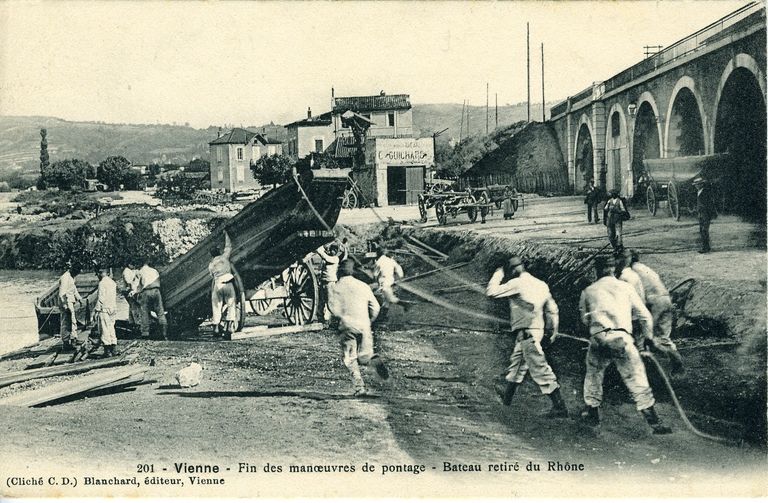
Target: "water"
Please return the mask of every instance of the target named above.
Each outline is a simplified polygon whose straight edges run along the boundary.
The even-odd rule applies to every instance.
[[[22,271],[0,270],[0,354],[4,354],[9,352],[38,342],[37,321],[34,307],[35,299],[46,291],[58,279],[58,273],[51,271]]]

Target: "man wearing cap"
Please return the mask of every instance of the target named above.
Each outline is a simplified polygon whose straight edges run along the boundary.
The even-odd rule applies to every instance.
[[[164,340],[168,340],[167,333],[167,322],[160,289],[160,281],[159,272],[154,268],[149,265],[149,260],[145,258],[142,266],[139,271],[139,281],[138,300],[142,310],[141,321],[141,335],[145,338],[149,338],[150,332],[151,316],[151,312],[155,313],[160,328],[161,336]]]
[[[693,180],[693,184],[697,191],[697,211],[698,215],[701,246],[699,253],[706,253],[710,252],[710,237],[709,230],[711,221],[717,218],[718,215],[715,202],[712,194],[712,190],[703,176],[698,176]]]
[[[616,254],[623,249],[623,221],[627,219],[629,214],[626,203],[620,196],[618,190],[614,189],[610,191],[610,196],[604,207],[603,214],[603,219],[604,223],[607,227],[609,240]]]
[[[579,303],[581,320],[589,329],[590,341],[586,359],[586,373],[583,392],[586,405],[582,417],[589,425],[596,426],[600,423],[598,409],[602,402],[604,373],[609,364],[614,363],[636,405],[652,429],[654,434],[666,434],[671,432],[670,428],[662,424],[654,408],[655,401],[640,353],[646,341],[652,341],[652,316],[632,287],[614,276],[615,263],[613,257],[599,257],[594,261],[598,279],[582,292]],[[633,334],[633,318],[638,322],[639,330]]]
[[[208,266],[209,273],[212,278],[211,295],[212,321],[214,328],[214,336],[229,335],[233,332],[236,321],[235,314],[235,306],[236,294],[234,286],[234,278],[230,261],[232,249],[231,241],[228,233],[224,230],[225,244],[223,251],[219,246],[214,246],[210,251],[212,258]],[[222,317],[224,321],[224,326],[222,331]]]
[[[596,224],[600,222],[598,212],[598,207],[600,200],[600,189],[595,187],[594,181],[591,178],[585,190],[585,197],[584,202],[587,206],[588,223],[592,223],[594,215],[594,223]]]
[[[365,283],[353,277],[354,263],[351,259],[346,259],[340,264],[339,273],[339,279],[329,289],[328,307],[333,316],[339,318],[338,329],[342,351],[343,362],[351,373],[354,389],[354,396],[365,396],[367,392],[359,365],[372,365],[381,378],[386,379],[390,376],[388,370],[378,355],[374,354],[374,343],[371,323],[378,316],[380,307],[370,287]]]
[[[98,276],[100,280],[97,289],[98,295],[94,310],[94,316],[96,320],[101,341],[104,347],[104,352],[105,356],[116,356],[117,341],[115,329],[116,303],[116,298],[117,286],[110,276],[109,268],[103,266],[98,268]]]
[[[655,349],[664,352],[670,359],[673,373],[681,372],[683,368],[683,361],[674,343],[670,337],[673,325],[673,307],[670,294],[657,273],[649,267],[639,261],[639,253],[633,249],[630,254],[630,262],[631,268],[641,280],[645,294],[645,302],[653,318],[653,339]]]
[[[552,408],[546,416],[550,418],[568,418],[568,410],[561,395],[557,378],[546,360],[542,347],[542,341],[548,339],[550,343],[556,337],[559,321],[558,308],[546,283],[527,273],[519,257],[513,255],[505,265],[494,272],[486,288],[486,294],[490,297],[508,299],[510,313],[510,324],[515,343],[505,379],[506,383],[502,401],[505,405],[509,406],[517,388],[528,372],[544,394],[548,396],[552,402]]]
[[[74,277],[78,275],[80,271],[79,266],[73,264],[68,261],[66,270],[59,279],[58,300],[60,316],[60,335],[62,343],[65,349],[71,349],[78,336],[78,329],[76,311],[76,304],[82,300],[75,283]]]

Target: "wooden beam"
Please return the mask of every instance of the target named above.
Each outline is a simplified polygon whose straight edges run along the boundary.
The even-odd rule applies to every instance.
[[[54,337],[45,339],[34,345],[25,347],[2,355],[0,355],[0,361],[28,354],[37,354],[45,352],[60,343],[60,339]]]
[[[425,272],[414,275],[398,280],[397,283],[401,283],[428,276],[438,272],[452,270],[460,268],[466,266],[471,262],[461,262],[463,263],[454,264],[447,266],[430,270]]]
[[[126,364],[128,361],[121,356],[78,363],[68,363],[44,368],[7,373],[0,375],[0,388],[8,385],[33,379],[43,378],[69,374],[86,372],[94,369]]]
[[[434,248],[433,248],[412,236],[406,236],[406,238],[421,247],[443,258],[448,258],[448,255]]]
[[[322,330],[325,326],[321,323],[313,323],[305,325],[289,325],[273,327],[265,326],[260,326],[247,327],[242,330],[231,335],[231,340],[239,340],[262,336],[275,335],[316,331]]]
[[[138,379],[148,368],[140,366],[131,366],[115,369],[101,370],[94,373],[76,377],[76,378],[41,388],[20,393],[6,397],[0,400],[0,405],[7,405],[29,407],[40,405],[71,396],[102,388],[110,384],[130,378]]]

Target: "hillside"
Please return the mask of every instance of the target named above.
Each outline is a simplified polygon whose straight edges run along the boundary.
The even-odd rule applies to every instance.
[[[209,158],[208,142],[216,137],[218,127],[199,129],[180,125],[158,124],[110,124],[99,122],[74,122],[51,117],[25,116],[0,116],[0,180],[19,175],[34,178],[39,170],[40,127],[48,130],[49,157],[53,161],[75,157],[96,164],[111,155],[122,155],[135,164],[166,163],[184,164],[195,158]],[[462,104],[415,104],[413,108],[414,132],[423,136],[449,128],[438,140],[446,143],[453,139],[458,141],[461,127]],[[499,126],[505,126],[526,118],[526,108],[524,102],[516,105],[499,107]],[[486,122],[485,106],[471,106],[469,110],[469,127],[472,135],[484,135]],[[282,141],[286,136],[286,130],[280,125],[270,124],[248,128]],[[489,126],[491,130],[495,129],[495,108],[490,109]],[[534,119],[540,117],[540,106],[533,105],[532,112]],[[463,137],[467,136],[465,122]]]
[[[462,104],[413,104],[413,114],[414,130],[421,136],[427,136],[446,128],[450,129],[438,137],[438,141],[447,142],[453,139],[458,142],[462,128]],[[527,108],[525,102],[512,105],[498,107],[498,122],[500,128],[527,119]],[[486,132],[486,110],[484,106],[469,106],[469,136],[476,135],[484,136]],[[489,133],[496,129],[496,110],[492,103],[489,109],[488,119]],[[541,121],[541,105],[533,103],[531,107],[532,121]],[[466,116],[461,137],[467,137]],[[555,103],[548,103],[548,107]]]

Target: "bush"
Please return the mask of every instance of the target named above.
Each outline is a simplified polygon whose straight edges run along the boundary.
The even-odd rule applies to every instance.
[[[85,184],[85,180],[92,177],[95,171],[93,167],[88,162],[77,159],[67,159],[69,160],[58,161],[44,168],[39,185],[48,188],[55,187],[64,190],[81,189]]]
[[[293,166],[293,162],[290,157],[282,154],[276,154],[271,156],[266,156],[259,158],[256,162],[252,162],[251,167],[254,177],[262,185],[273,185],[273,187],[279,184],[283,184],[289,181],[291,174],[291,170]]]

